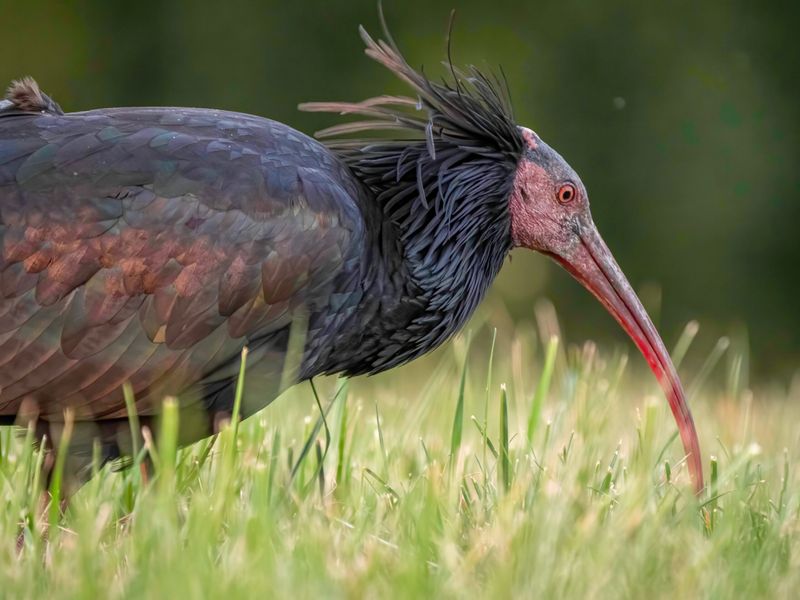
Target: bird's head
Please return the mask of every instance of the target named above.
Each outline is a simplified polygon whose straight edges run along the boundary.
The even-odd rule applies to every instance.
[[[578,175],[560,155],[528,128],[519,127],[523,142],[522,151],[519,157],[509,199],[511,236],[514,246],[535,250],[554,257],[573,257],[580,242],[579,231],[591,221],[586,190]]]
[[[512,242],[514,246],[535,250],[554,259],[594,295],[619,323],[638,347],[663,388],[678,426],[681,438],[688,456],[688,463],[698,492],[703,488],[702,465],[698,438],[682,386],[666,348],[647,313],[598,231],[592,219],[586,188],[576,173],[562,157],[528,128],[519,128],[525,145],[517,166],[509,203]]]
[[[678,426],[697,493],[703,489],[702,465],[698,439],[682,386],[665,346],[641,303],[598,232],[591,217],[586,189],[576,173],[557,152],[540,139],[532,130],[515,125],[503,80],[486,76],[474,67],[466,73],[451,68],[452,82],[436,83],[409,66],[386,31],[388,41],[375,41],[362,29],[367,55],[380,62],[413,88],[418,97],[381,96],[358,103],[311,103],[302,106],[307,110],[364,116],[368,119],[339,125],[320,133],[336,138],[328,144],[349,165],[360,180],[372,190],[388,222],[400,229],[401,240],[414,245],[413,256],[439,256],[439,270],[425,266],[425,273],[452,272],[448,263],[457,247],[476,265],[494,275],[511,247],[531,248],[552,258],[584,285],[605,307],[634,341],[662,386]],[[338,136],[371,131],[372,137],[340,140]],[[403,130],[403,137],[391,132]]]

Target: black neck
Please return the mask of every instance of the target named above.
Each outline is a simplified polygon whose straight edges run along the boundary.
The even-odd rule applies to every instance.
[[[330,331],[327,343],[333,350],[315,370],[326,373],[343,372],[349,375],[376,373],[410,361],[436,348],[460,329],[475,310],[498,273],[511,246],[506,189],[485,196],[480,202],[452,196],[453,205],[445,207],[432,203],[424,213],[418,211],[413,220],[390,219],[383,211],[380,215],[367,215],[367,219],[381,219],[368,228],[372,232],[360,270],[361,301],[350,319],[335,331]]]

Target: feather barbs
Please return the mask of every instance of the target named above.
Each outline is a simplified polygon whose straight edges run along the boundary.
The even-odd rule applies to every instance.
[[[442,189],[444,171],[455,168],[465,169],[470,163],[486,167],[486,160],[494,161],[492,172],[502,175],[498,184],[505,191],[507,181],[512,177],[524,146],[522,134],[514,121],[505,79],[486,75],[473,66],[464,72],[447,63],[451,79],[436,82],[409,65],[392,39],[384,23],[384,34],[388,41],[373,39],[362,26],[359,31],[366,46],[365,53],[410,86],[417,97],[381,95],[359,102],[316,102],[300,104],[303,111],[336,113],[343,116],[357,116],[363,119],[338,124],[317,132],[316,136],[341,157],[374,192],[380,201],[386,201],[384,208],[398,205],[401,198],[425,210],[437,205],[436,198],[453,197]]]
[[[10,112],[19,113],[45,113],[62,115],[63,111],[60,106],[40,89],[38,83],[31,77],[24,77],[20,79],[12,81],[7,90],[5,98],[0,104],[0,113]]]

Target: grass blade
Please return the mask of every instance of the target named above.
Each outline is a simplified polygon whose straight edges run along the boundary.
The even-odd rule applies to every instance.
[[[323,409],[315,386],[313,380],[309,380],[318,410],[319,410],[319,416],[305,442],[300,454],[291,469],[290,482],[293,482],[299,470],[309,453],[320,430],[324,425],[326,440],[326,445],[325,454],[326,456],[331,440],[331,435],[327,420],[327,415],[345,388],[343,384],[339,385],[333,397],[326,408]],[[316,472],[313,477],[316,477]]]
[[[343,379],[341,384],[342,388],[343,398],[340,408],[337,447],[337,455],[336,482],[337,488],[344,483],[344,479],[346,464],[346,448],[348,425],[348,405],[347,401],[348,385],[348,379]]]
[[[388,478],[388,455],[385,444],[381,423],[377,402],[374,403],[375,410],[375,418],[379,441],[380,448],[383,459],[383,472],[384,478]]]
[[[478,429],[479,433],[484,441],[485,447],[492,455],[496,459],[498,458],[499,454],[492,441],[487,434],[486,429],[478,420],[473,414],[471,420],[477,429]]]
[[[49,533],[51,541],[56,534],[58,524],[61,513],[61,505],[63,486],[64,469],[73,430],[74,422],[74,413],[71,407],[64,410],[64,425],[59,442],[50,488],[49,527]]]
[[[233,440],[232,445],[234,453],[238,437],[239,426],[241,410],[241,405],[244,389],[247,357],[248,353],[248,347],[242,347],[240,367],[237,379],[233,408],[231,418],[231,423],[233,430]]]
[[[715,456],[711,456],[710,460],[711,466],[710,479],[709,494],[711,498],[709,509],[709,527],[712,532],[714,527],[718,504],[718,484],[719,478],[718,461]]]
[[[500,418],[500,464],[501,462],[500,476],[502,488],[507,491],[510,488],[511,480],[509,449],[508,405],[507,391],[504,383],[501,387]]]
[[[493,327],[492,334],[492,338],[489,355],[486,379],[486,383],[484,405],[484,414],[483,423],[481,428],[483,437],[483,464],[487,466],[487,449],[489,444],[488,433],[488,422],[489,406],[491,391],[491,383],[493,367],[495,346],[496,344],[497,329]],[[488,471],[484,474],[488,477]],[[492,453],[497,456],[496,451]]]
[[[452,471],[457,461],[457,456],[462,442],[465,386],[468,367],[468,351],[465,355],[462,367],[455,412],[452,426],[450,450],[450,466]]]
[[[558,351],[559,341],[559,337],[553,336],[549,340],[547,345],[544,366],[535,393],[531,406],[527,427],[527,440],[529,445],[532,444],[535,431],[540,419],[541,411],[544,401],[549,391]]]
[[[699,332],[699,323],[696,321],[689,321],[686,325],[681,335],[672,352],[673,363],[676,370],[679,368],[698,332]]]
[[[687,394],[690,399],[695,397],[702,387],[705,381],[711,373],[731,343],[728,337],[721,337],[717,342],[701,368],[699,372],[689,389]]]
[[[132,385],[126,381],[123,385],[123,394],[130,428],[131,438],[131,445],[132,453],[135,463],[134,465],[138,471],[138,464],[139,450],[141,431]]]
[[[280,431],[276,430],[274,434],[270,453],[269,468],[267,484],[267,501],[271,503],[276,472],[279,467],[279,463],[281,443],[281,438]]]
[[[173,397],[166,397],[163,403],[160,421],[158,448],[158,468],[159,488],[165,496],[170,495],[174,490],[177,461],[179,421],[179,404],[177,399]]]

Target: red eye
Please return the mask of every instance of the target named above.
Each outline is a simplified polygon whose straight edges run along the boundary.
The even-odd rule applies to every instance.
[[[563,203],[567,203],[573,200],[577,194],[576,189],[574,185],[568,183],[561,186],[558,191],[557,196],[559,202]]]

